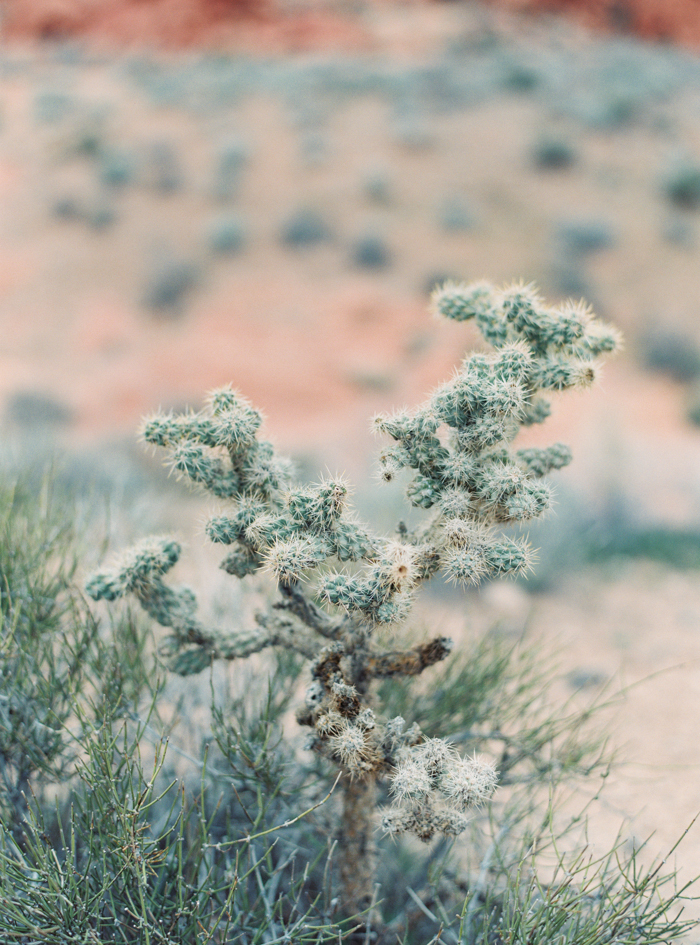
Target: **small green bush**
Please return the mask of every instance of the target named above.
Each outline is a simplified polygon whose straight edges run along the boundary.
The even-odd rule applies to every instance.
[[[536,168],[548,171],[568,169],[576,163],[577,156],[575,148],[569,140],[551,135],[543,135],[533,146],[531,152],[531,160]]]
[[[700,347],[694,338],[680,333],[667,330],[659,329],[645,333],[640,339],[639,348],[642,362],[645,369],[666,375],[679,383],[688,383],[698,378],[700,374]]]
[[[700,205],[700,166],[689,162],[684,162],[679,164],[667,173],[662,183],[663,191],[669,201],[680,208],[692,210],[697,209]]]
[[[209,248],[213,253],[223,255],[233,255],[242,251],[245,246],[247,238],[247,229],[243,217],[239,214],[227,214],[216,217],[208,227],[207,240]]]
[[[189,297],[200,281],[201,275],[200,268],[194,263],[186,260],[174,258],[164,258],[154,268],[148,278],[143,294],[143,305],[154,312],[172,316],[180,315]]]
[[[356,240],[351,249],[351,259],[353,264],[360,268],[371,270],[381,270],[391,266],[392,256],[389,248],[382,236],[374,233],[370,233]]]
[[[308,208],[301,208],[290,215],[283,225],[280,234],[281,241],[285,246],[293,248],[302,248],[315,246],[330,241],[332,237],[332,230],[321,213],[314,209]]]

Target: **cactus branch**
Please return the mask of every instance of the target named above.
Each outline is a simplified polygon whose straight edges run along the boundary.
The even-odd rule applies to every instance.
[[[420,674],[427,668],[445,659],[451,652],[453,648],[453,642],[447,637],[437,637],[425,644],[420,645],[408,650],[401,651],[397,650],[371,655],[366,662],[365,671],[368,677],[383,678],[395,675],[415,676]]]
[[[343,619],[330,617],[302,592],[296,583],[284,584],[280,583],[279,588],[282,595],[282,600],[275,602],[272,607],[279,610],[285,609],[290,611],[298,617],[309,627],[328,639],[333,640],[338,640],[342,632]]]

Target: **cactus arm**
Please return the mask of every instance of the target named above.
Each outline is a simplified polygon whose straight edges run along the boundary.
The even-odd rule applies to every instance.
[[[344,620],[331,617],[325,613],[311,600],[303,593],[296,583],[284,584],[280,581],[279,588],[282,595],[282,600],[275,602],[272,606],[277,610],[288,610],[299,618],[310,628],[330,640],[338,640],[342,633]]]
[[[365,670],[367,677],[384,678],[396,675],[413,676],[419,675],[427,668],[445,659],[453,649],[453,642],[447,637],[436,637],[428,642],[407,650],[388,651],[378,654],[371,654],[366,663]]]

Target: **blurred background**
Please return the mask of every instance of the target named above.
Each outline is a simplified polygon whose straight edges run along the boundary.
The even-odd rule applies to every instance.
[[[626,837],[651,840],[650,853],[665,853],[700,808],[700,225],[700,10],[694,0],[440,2],[425,0],[6,0],[0,3],[0,407],[4,455],[26,463],[58,451],[64,478],[111,495],[117,545],[156,528],[179,528],[199,555],[202,509],[137,441],[140,419],[156,409],[197,408],[210,388],[230,382],[266,412],[268,436],[296,458],[301,477],[344,470],[354,483],[357,509],[389,529],[402,512],[401,495],[382,491],[373,475],[372,413],[418,404],[477,340],[469,325],[439,324],[429,315],[429,292],[444,279],[536,282],[549,299],[583,298],[624,333],[626,345],[593,391],[562,395],[550,420],[523,445],[565,441],[575,450],[573,466],[558,475],[556,513],[529,532],[540,552],[535,574],[522,584],[493,584],[463,599],[437,590],[429,611],[450,626],[466,621],[516,638],[527,630],[559,648],[565,695],[585,698],[626,687],[610,713],[621,759],[594,828],[609,837],[627,817]],[[699,871],[700,829],[677,851],[678,862]]]

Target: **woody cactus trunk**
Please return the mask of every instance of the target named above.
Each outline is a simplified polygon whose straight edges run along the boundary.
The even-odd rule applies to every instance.
[[[337,825],[341,899],[348,915],[370,908],[375,882],[374,832],[378,821],[387,834],[411,833],[428,842],[437,834],[456,836],[465,829],[471,808],[487,800],[497,787],[497,772],[487,758],[461,757],[444,738],[425,738],[417,724],[407,728],[402,717],[385,718],[375,696],[375,681],[391,676],[415,677],[449,655],[453,642],[440,636],[412,648],[386,648],[384,628],[398,641],[420,585],[437,575],[463,585],[528,571],[533,556],[527,542],[502,528],[534,519],[550,508],[551,492],[544,476],[570,463],[570,450],[564,445],[514,450],[511,445],[521,427],[544,422],[550,411],[547,393],[591,385],[596,375],[596,359],[618,347],[617,333],[598,322],[581,302],[548,307],[531,286],[515,285],[502,290],[483,284],[446,284],[433,295],[435,313],[458,322],[473,319],[493,353],[469,353],[453,376],[416,409],[374,418],[374,429],[391,441],[378,458],[383,481],[405,476],[409,504],[426,511],[424,522],[412,530],[399,522],[394,537],[381,536],[356,520],[348,506],[348,487],[342,478],[325,478],[313,485],[295,484],[290,463],[258,436],[262,415],[229,386],[212,391],[202,412],[149,417],[142,428],[145,441],[167,450],[173,469],[222,501],[224,509],[206,523],[208,538],[229,548],[220,567],[237,579],[265,570],[276,582],[276,593],[251,626],[209,627],[198,620],[196,596],[189,588],[171,586],[163,579],[180,558],[180,545],[172,538],[152,538],[129,550],[113,568],[91,576],[86,589],[93,598],[112,600],[132,593],[152,618],[169,630],[160,650],[171,671],[184,675],[202,672],[215,659],[242,659],[271,647],[290,648],[308,659],[310,679],[297,721],[309,730],[307,747],[340,768],[343,809]],[[393,801],[378,811],[378,782],[387,782]]]

